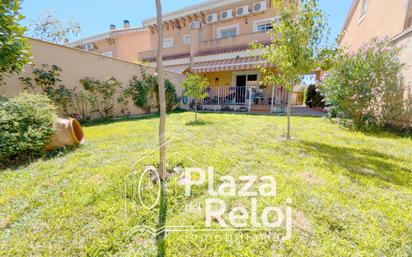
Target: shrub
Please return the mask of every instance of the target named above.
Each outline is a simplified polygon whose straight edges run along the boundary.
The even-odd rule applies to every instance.
[[[320,108],[324,108],[324,98],[319,90],[316,86],[317,85],[310,85],[305,91],[305,97],[304,95],[305,103],[306,105],[311,108],[318,107]]]
[[[369,130],[377,126],[383,127],[389,124],[394,124],[398,120],[403,119],[406,114],[403,96],[402,81],[399,76],[403,66],[398,59],[400,49],[385,41],[372,40],[371,42],[364,46],[357,52],[353,54],[344,53],[339,56],[335,65],[321,87],[321,90],[325,96],[326,102],[331,108],[331,112],[342,118],[348,118],[352,120],[356,128]]]
[[[124,97],[123,102],[127,99],[131,99],[136,107],[143,109],[146,113],[150,113],[152,108],[159,108],[159,94],[157,80],[155,76],[142,71],[142,80],[139,80],[136,75],[131,79],[129,83],[129,87],[124,90]],[[175,87],[171,81],[166,79],[165,81],[166,109],[169,111],[174,109],[178,103],[178,98]]]
[[[76,94],[75,99],[77,108],[81,108],[82,116],[90,118],[90,114],[87,114],[88,110],[86,110],[90,104],[91,113],[99,113],[100,117],[105,119],[110,118],[114,116],[114,96],[117,90],[117,88],[121,88],[121,83],[112,77],[103,81],[98,80],[90,77],[85,78],[80,80],[81,85],[82,84],[84,91],[80,90],[80,92]]]
[[[73,106],[72,98],[74,93],[73,90],[67,89],[64,85],[60,84],[61,82],[60,75],[62,71],[60,67],[56,65],[52,65],[49,70],[48,65],[44,64],[43,63],[42,68],[37,68],[33,70],[34,80],[34,84],[32,78],[28,77],[23,77],[19,78],[25,86],[25,89],[34,92],[38,91],[38,89],[49,97],[59,109],[60,113],[61,113],[67,116],[71,116],[70,110]]]
[[[22,93],[16,97],[0,103],[0,160],[2,161],[24,155],[28,155],[32,156],[39,155],[44,151],[44,147],[48,142],[49,138],[52,133],[52,125],[56,115],[56,109],[51,100],[46,96],[38,94],[34,94]]]

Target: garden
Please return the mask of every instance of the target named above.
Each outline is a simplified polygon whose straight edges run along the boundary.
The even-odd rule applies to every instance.
[[[169,113],[167,129],[179,137],[168,145],[168,163],[173,166],[209,165],[215,168],[216,177],[228,174],[238,176],[249,173],[274,176],[278,186],[276,198],[262,200],[258,208],[259,212],[267,205],[278,205],[289,197],[293,200],[293,238],[283,244],[265,233],[247,232],[235,232],[219,236],[218,232],[200,234],[171,232],[166,238],[166,254],[178,257],[182,252],[187,256],[272,256],[277,254],[291,256],[347,256],[351,255],[366,256],[407,256],[411,251],[411,228],[408,224],[412,218],[411,202],[412,190],[412,138],[387,132],[377,133],[357,132],[324,118],[292,117],[295,141],[285,141],[283,137],[285,117],[233,114],[203,113],[199,115],[205,125],[192,125],[193,114],[186,112]],[[83,127],[89,143],[76,150],[68,150],[25,165],[2,170],[0,174],[0,237],[2,241],[0,255],[26,256],[31,254],[61,256],[156,256],[156,242],[149,233],[137,232],[133,229],[141,223],[155,227],[157,223],[156,211],[131,207],[139,201],[132,197],[132,188],[125,189],[125,179],[134,172],[135,162],[154,148],[153,141],[157,136],[158,115],[100,123]],[[182,198],[184,190],[173,177],[169,183],[168,206],[168,225],[182,225],[205,226],[203,213],[188,214],[182,206],[201,201],[207,196],[207,188],[197,188],[192,198]],[[245,197],[231,197],[225,201],[231,206],[251,205]],[[144,164],[156,164],[157,153],[150,153]],[[125,206],[130,209],[130,214],[125,219]]]

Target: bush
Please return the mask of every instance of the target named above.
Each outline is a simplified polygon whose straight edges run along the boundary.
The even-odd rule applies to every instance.
[[[44,95],[23,93],[7,101],[0,102],[0,161],[10,160],[23,155],[36,156],[44,152],[44,147],[48,142],[49,138],[52,133],[52,126],[53,122],[56,117],[56,108],[48,97]]]
[[[344,53],[337,57],[337,61],[329,76],[320,88],[326,99],[326,103],[331,107],[330,111],[339,117],[351,119],[357,129],[362,129],[369,130],[375,127],[384,127],[390,124],[395,124],[400,120],[405,119],[406,114],[405,103],[403,96],[402,80],[400,78],[400,73],[403,67],[398,58],[400,49],[385,41],[372,40],[370,43],[364,46],[357,52],[353,54]]]
[[[24,86],[25,90],[36,92],[40,91],[48,96],[60,110],[58,111],[66,116],[71,116],[70,110],[73,106],[73,102],[72,100],[74,92],[73,90],[67,89],[65,85],[61,84],[62,81],[60,77],[62,70],[58,65],[52,65],[50,69],[47,64],[43,64],[41,68],[37,68],[33,69],[34,80],[30,77],[21,77],[19,78],[22,82]]]
[[[324,98],[318,88],[314,85],[310,85],[305,91],[305,97],[304,95],[305,101],[305,103],[308,107],[313,108],[317,107],[320,108],[324,108]]]
[[[159,94],[157,80],[155,76],[147,73],[142,69],[142,80],[139,80],[136,75],[131,79],[129,83],[129,87],[124,90],[124,97],[121,102],[127,101],[127,99],[131,99],[136,107],[143,109],[146,113],[150,113],[152,108],[159,108]],[[166,106],[167,111],[170,111],[174,109],[178,103],[178,98],[175,87],[171,81],[166,79],[165,82]]]

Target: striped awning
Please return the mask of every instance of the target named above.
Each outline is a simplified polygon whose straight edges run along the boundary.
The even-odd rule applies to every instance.
[[[166,66],[163,68],[167,71],[175,73],[182,74],[189,68],[189,65],[178,65],[174,66]]]
[[[244,70],[247,69],[256,69],[258,65],[266,64],[267,62],[259,57],[261,56],[252,56],[254,57],[249,57],[237,58],[225,60],[220,60],[204,62],[195,63],[192,68],[192,72],[197,73],[213,72],[220,71]]]

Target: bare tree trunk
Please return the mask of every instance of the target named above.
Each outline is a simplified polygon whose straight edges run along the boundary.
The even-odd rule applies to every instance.
[[[166,142],[165,138],[166,126],[166,109],[165,88],[164,84],[165,78],[163,67],[163,24],[162,11],[161,0],[156,0],[157,20],[158,46],[157,49],[157,80],[159,92],[159,106],[160,116],[159,135],[160,157],[160,174],[161,192],[159,214],[159,221],[158,226],[161,230],[166,224],[167,210],[167,202],[166,179]],[[158,235],[157,240],[158,256],[166,256],[165,241],[165,232],[163,232]]]
[[[197,105],[197,101],[195,99],[194,113],[195,111],[195,121],[197,121],[197,107],[198,109]]]
[[[290,140],[291,138],[291,132],[290,134],[291,128],[291,123],[290,125],[291,121],[291,96],[290,92],[288,92],[287,109],[287,139]]]

